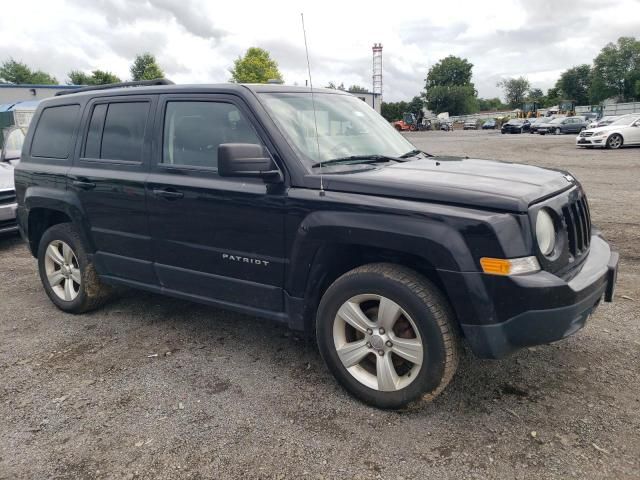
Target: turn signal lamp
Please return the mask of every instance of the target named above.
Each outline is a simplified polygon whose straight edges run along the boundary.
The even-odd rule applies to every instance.
[[[525,257],[513,259],[503,259],[484,257],[480,259],[480,262],[483,272],[487,274],[505,276],[515,275],[536,272],[540,270],[540,266],[536,257],[531,256],[529,257]]]

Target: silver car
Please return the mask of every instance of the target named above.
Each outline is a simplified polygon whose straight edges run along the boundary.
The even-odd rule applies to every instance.
[[[14,180],[14,167],[19,160],[25,136],[24,130],[18,127],[13,127],[5,131],[3,146],[0,156],[0,235],[17,231],[16,212],[17,207]]]

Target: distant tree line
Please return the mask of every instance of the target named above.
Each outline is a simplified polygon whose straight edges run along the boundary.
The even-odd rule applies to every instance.
[[[584,64],[571,67],[562,73],[554,86],[545,93],[539,88],[534,88],[526,77],[506,78],[496,84],[503,89],[504,100],[499,98],[480,98],[471,80],[473,65],[467,59],[449,55],[431,67],[426,74],[424,91],[407,102],[383,102],[382,115],[390,121],[400,119],[404,112],[418,113],[424,106],[435,113],[447,112],[452,115],[468,114],[482,111],[520,108],[524,102],[537,102],[542,108],[555,105],[562,100],[573,100],[577,105],[597,104],[610,98],[620,101],[640,101],[640,42],[634,37],[620,37],[617,42],[607,44],[594,59],[592,65]],[[266,50],[256,47],[252,47],[234,61],[229,81],[240,83],[266,83],[270,81],[282,82],[283,78],[277,63]],[[57,84],[58,80],[52,75],[11,58],[0,64],[0,83],[27,84]],[[149,80],[164,77],[164,72],[153,55],[148,52],[136,56],[130,68],[131,80]],[[120,78],[112,72],[97,69],[90,72],[75,70],[68,72],[68,85],[94,85],[121,82]],[[331,81],[326,87],[357,93],[365,93],[369,90],[359,85],[345,86]]]
[[[423,93],[409,102],[384,102],[382,106],[382,114],[388,121],[399,120],[404,112],[413,111],[407,106],[412,103],[414,110],[417,103],[416,98],[421,99],[422,105],[435,113],[447,112],[452,115],[458,115],[485,111],[521,108],[524,103],[537,102],[540,107],[548,107],[556,105],[563,100],[572,100],[578,105],[598,104],[610,98],[619,102],[640,101],[640,41],[633,37],[620,37],[617,42],[607,44],[594,59],[592,65],[584,64],[571,67],[562,73],[553,87],[549,88],[545,94],[542,89],[533,87],[526,77],[508,78],[502,80],[496,85],[502,88],[504,99],[497,98],[479,98],[471,80],[473,65],[466,59],[453,56],[446,57],[431,67],[428,72]]]
[[[230,70],[231,76],[230,82],[245,83],[266,83],[271,80],[282,81],[282,77],[277,64],[266,50],[260,48],[252,47],[247,50],[243,56],[237,58]],[[11,58],[0,64],[0,83],[23,84],[45,84],[49,85],[58,84],[58,80],[53,76],[41,70],[33,70],[26,64]],[[162,78],[166,75],[153,54],[143,53],[136,56],[130,67],[131,80],[136,81]],[[107,70],[96,69],[90,72],[78,70],[72,70],[67,74],[68,78],[66,83],[70,85],[97,85],[122,82],[121,78]],[[349,88],[358,90],[362,88],[355,85]]]

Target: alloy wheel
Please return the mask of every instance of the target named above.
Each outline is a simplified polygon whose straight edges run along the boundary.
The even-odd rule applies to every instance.
[[[82,281],[80,267],[76,255],[68,244],[60,240],[54,240],[47,246],[45,254],[45,271],[48,283],[54,293],[62,300],[69,302],[74,300],[78,295],[80,291]]]
[[[615,134],[610,137],[607,141],[607,145],[612,149],[616,149],[622,146],[622,137],[619,135]]]
[[[360,383],[375,390],[388,392],[401,390],[416,379],[421,368],[425,354],[422,340],[415,322],[405,310],[389,298],[373,294],[361,294],[348,299],[339,309],[335,317],[333,327],[333,340],[338,357],[348,372]]]

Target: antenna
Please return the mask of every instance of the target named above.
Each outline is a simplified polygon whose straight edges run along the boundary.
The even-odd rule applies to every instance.
[[[311,72],[308,49],[307,43],[306,32],[304,21],[304,15],[305,14],[301,13],[301,19],[304,39],[308,71],[313,113],[314,121],[315,134],[318,158],[319,167],[320,175],[320,196],[325,196],[323,181],[322,164],[322,160],[320,154],[319,138],[318,133],[316,113],[314,94]]]

